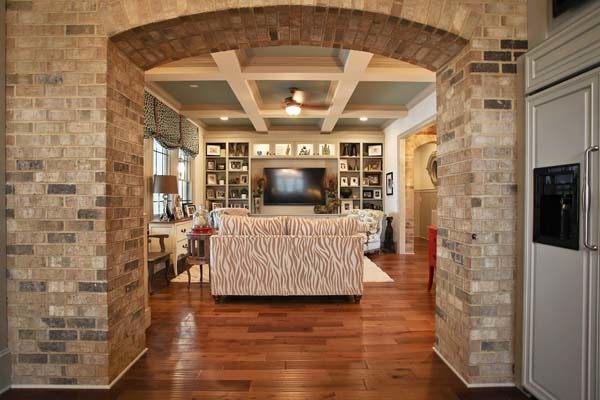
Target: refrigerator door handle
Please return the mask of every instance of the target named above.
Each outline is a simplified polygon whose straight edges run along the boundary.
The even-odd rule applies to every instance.
[[[598,251],[598,246],[590,243],[590,237],[591,211],[590,213],[591,200],[590,195],[591,197],[590,171],[591,157],[592,153],[596,152],[600,149],[598,145],[588,147],[585,151],[585,158],[584,171],[585,175],[584,194],[583,199],[584,203],[584,207],[585,219],[583,226],[584,232],[584,245],[588,250],[593,251]]]

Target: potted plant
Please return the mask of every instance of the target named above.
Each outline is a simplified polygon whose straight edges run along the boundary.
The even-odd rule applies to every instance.
[[[248,190],[246,188],[242,188],[240,191],[240,194],[242,199],[246,199],[248,194]]]
[[[340,194],[342,198],[350,198],[352,195],[352,189],[348,187],[342,187],[340,190]]]

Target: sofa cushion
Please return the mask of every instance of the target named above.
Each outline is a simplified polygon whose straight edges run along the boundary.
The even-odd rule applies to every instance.
[[[211,211],[210,210],[209,217],[210,224],[213,229],[220,230],[220,220],[223,215],[227,215],[246,216],[249,214],[249,210],[244,208],[218,208]]]
[[[348,218],[314,218],[288,217],[287,222],[287,234],[293,236],[349,236],[356,235],[358,229],[356,220]]]
[[[221,216],[220,222],[221,224],[219,232],[220,235],[231,235],[254,236],[279,235],[284,235],[286,231],[285,226],[285,220],[283,217],[263,218],[258,218],[242,216],[234,216],[225,214]]]

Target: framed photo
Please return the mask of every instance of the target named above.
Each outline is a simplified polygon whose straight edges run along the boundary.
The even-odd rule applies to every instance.
[[[340,171],[348,171],[348,165],[346,160],[340,160],[339,163],[339,167]]]
[[[366,199],[373,199],[373,190],[367,189],[365,190],[363,190],[363,198]]]
[[[214,189],[207,189],[206,192],[206,198],[209,199],[214,199],[215,197],[215,193]]]
[[[357,177],[350,177],[350,186],[353,186],[358,187],[359,185],[359,178]]]
[[[242,171],[243,162],[240,160],[230,160],[229,163],[229,167],[230,171]]]
[[[297,147],[297,155],[302,156],[310,156],[314,154],[313,151],[313,144],[298,144]]]
[[[221,147],[218,145],[213,145],[207,144],[206,149],[206,155],[209,156],[220,156],[221,154]]]
[[[275,144],[275,155],[278,156],[290,156],[292,151],[292,145],[290,144]]]
[[[225,163],[217,163],[217,170],[225,170]]]
[[[183,207],[184,207],[184,211],[186,216],[188,217],[192,217],[196,210],[196,206],[194,204],[190,203],[186,203]]]
[[[239,183],[242,184],[248,184],[249,182],[249,176],[247,175],[240,175],[240,179]]]
[[[351,200],[344,200],[342,201],[341,202],[341,212],[342,214],[346,214],[350,212],[353,208],[353,201]]]
[[[364,177],[362,180],[362,185],[365,186],[369,186],[369,181],[368,177]]]
[[[207,174],[207,185],[216,185],[217,183],[217,175],[215,174]]]
[[[376,199],[382,199],[382,194],[380,189],[375,189],[373,192],[373,198]]]
[[[341,176],[340,186],[345,187],[343,186],[348,186],[348,177],[343,176],[342,178]]]
[[[176,207],[175,208],[175,216],[177,220],[182,219],[184,218],[184,214],[182,209],[183,208],[178,206]]]
[[[365,167],[365,171],[376,171],[378,172],[382,170],[381,165],[381,161],[380,159],[376,159],[374,160],[370,160],[366,163]]]
[[[380,177],[377,173],[377,175],[368,175],[369,185],[372,186],[377,186],[381,185]]]
[[[212,210],[218,209],[219,208],[223,208],[223,203],[219,202],[213,202],[212,205]]]
[[[332,144],[319,144],[319,155],[324,156],[334,156],[335,154],[335,146]]]
[[[221,190],[218,190],[214,193],[216,193],[216,196],[214,196],[218,199],[224,199],[225,197],[225,191]]]
[[[390,196],[393,195],[393,172],[390,172],[386,173],[386,195]]]
[[[381,144],[378,144],[374,145],[368,145],[367,148],[367,152],[368,156],[382,156],[382,146]]]
[[[230,192],[230,198],[235,199],[239,198],[240,197],[239,190],[237,189],[231,189]]]
[[[216,170],[216,164],[214,160],[211,160],[207,161],[207,170]]]

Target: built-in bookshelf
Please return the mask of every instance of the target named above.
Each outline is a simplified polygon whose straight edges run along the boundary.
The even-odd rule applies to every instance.
[[[206,145],[206,164],[205,197],[206,208],[210,210],[223,207],[240,208],[249,208],[251,195],[250,186],[250,159],[249,154],[250,144],[247,142],[208,142]]]
[[[363,208],[383,210],[384,183],[383,178],[383,143],[377,142],[373,143],[357,142],[341,142],[339,146],[338,177],[339,196],[341,203],[341,212],[345,213],[351,209]]]

